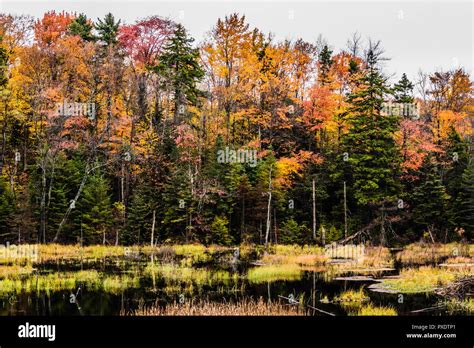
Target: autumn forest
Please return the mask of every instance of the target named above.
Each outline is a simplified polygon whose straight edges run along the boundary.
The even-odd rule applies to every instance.
[[[348,38],[346,47],[334,47],[321,35],[314,43],[298,39],[278,41],[271,34],[250,26],[244,15],[235,13],[216,20],[203,40],[197,43],[183,26],[161,16],[151,16],[127,25],[111,14],[95,20],[82,14],[49,11],[40,19],[2,14],[0,20],[0,242],[125,245],[157,245],[165,243],[197,243],[207,245],[327,244],[336,241],[355,241],[384,246],[401,246],[416,242],[441,243],[470,241],[474,230],[473,79],[462,66],[446,71],[422,71],[412,81],[404,74],[396,78],[383,70],[387,58],[382,42],[355,34]]]

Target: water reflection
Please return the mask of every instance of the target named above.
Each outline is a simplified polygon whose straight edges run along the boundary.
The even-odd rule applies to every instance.
[[[332,267],[297,269],[289,267],[285,269],[274,269],[262,267],[250,267],[234,262],[227,266],[217,265],[209,265],[205,267],[193,267],[183,266],[178,263],[161,263],[153,255],[149,258],[137,259],[107,258],[95,260],[58,260],[37,265],[35,270],[31,273],[8,279],[0,280],[0,315],[116,315],[132,313],[138,308],[156,303],[163,305],[179,301],[184,298],[193,299],[202,299],[219,302],[249,298],[257,299],[262,297],[267,301],[288,301],[288,306],[297,303],[305,308],[310,315],[324,315],[324,312],[339,315],[346,315],[357,310],[362,303],[342,303],[333,301],[337,296],[346,291],[364,289],[373,282],[369,280],[363,281],[340,280],[341,274],[337,274]],[[397,295],[364,291],[374,306],[392,306],[399,315],[414,315],[413,310],[435,306],[438,300],[435,296],[422,294],[405,295],[401,304]],[[445,314],[443,308],[429,314]],[[386,274],[394,274],[390,269]]]

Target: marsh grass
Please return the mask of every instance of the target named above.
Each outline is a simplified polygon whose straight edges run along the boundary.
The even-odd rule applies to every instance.
[[[125,247],[121,246],[112,246],[94,245],[81,247],[79,244],[73,245],[51,244],[38,244],[38,263],[54,260],[77,259],[101,259],[107,257],[121,257],[125,255]]]
[[[50,292],[75,289],[81,286],[85,286],[90,290],[102,290],[111,293],[117,293],[126,289],[139,287],[139,278],[134,275],[123,274],[121,275],[105,276],[95,270],[84,270],[76,272],[58,272],[43,274],[31,274],[26,277],[11,279],[4,279],[0,280],[0,294],[15,293],[23,292],[28,293],[39,292],[44,291],[49,294]]]
[[[259,262],[265,265],[287,265],[310,266],[323,265],[328,261],[328,257],[324,253],[324,249],[320,247],[314,246],[282,245],[274,245],[269,248],[268,252],[263,253],[259,260]]]
[[[314,255],[324,255],[324,248],[317,246],[303,245],[305,246],[293,245],[289,245],[277,244],[279,245],[274,245],[270,247],[269,252],[273,254],[288,256]]]
[[[302,276],[303,272],[301,268],[297,265],[293,264],[284,264],[280,265],[275,265],[259,266],[249,269],[247,276],[248,281],[252,283],[260,283],[276,281],[281,280],[289,281],[290,280],[299,280]]]
[[[417,265],[436,264],[444,259],[454,257],[470,257],[474,250],[474,245],[455,243],[443,244],[413,243],[407,246],[398,254],[398,258],[401,263],[405,265]]]
[[[334,297],[333,301],[336,302],[343,304],[344,303],[352,303],[356,302],[357,303],[369,301],[369,297],[365,294],[363,287],[359,288],[361,289],[355,290],[351,289],[343,292],[338,295]]]
[[[0,265],[0,282],[2,278],[3,279],[16,279],[21,278],[30,274],[34,271],[34,270],[30,264],[25,264],[27,265]]]
[[[384,247],[376,247],[372,246],[370,247],[366,247],[362,263],[363,267],[375,268],[380,267],[393,267],[393,259],[389,249]]]
[[[393,307],[385,306],[376,306],[372,304],[368,304],[358,308],[358,311],[354,311],[347,313],[351,316],[397,316],[397,312],[396,311]]]
[[[306,315],[305,311],[297,306],[291,306],[277,302],[267,302],[262,298],[255,300],[249,298],[245,298],[235,302],[212,302],[205,300],[190,301],[182,304],[175,302],[162,307],[156,304],[150,307],[143,307],[130,314],[140,316],[299,316]]]
[[[399,278],[395,279],[387,279],[382,281],[381,286],[391,290],[394,290],[405,293],[414,293],[431,292],[440,287],[448,285],[458,277],[472,274],[472,270],[454,269],[450,269],[428,266],[424,266],[417,268],[411,268],[403,269],[400,273]]]
[[[213,262],[215,259],[217,254],[225,252],[229,252],[229,256],[234,248],[214,245],[206,246],[199,244],[186,244],[180,245],[165,245],[150,247],[152,246],[143,246],[140,250],[145,254],[149,255],[153,254],[159,259],[166,262],[179,261],[182,266],[190,267],[196,265],[204,264]]]
[[[145,269],[145,273],[149,275],[155,274],[157,276],[164,278],[165,282],[182,282],[187,283],[192,282],[198,285],[211,285],[221,283],[231,283],[236,281],[240,278],[238,274],[229,272],[224,270],[211,270],[204,268],[185,267],[175,264],[169,264],[149,263]]]
[[[474,313],[474,298],[470,297],[471,298],[466,298],[462,300],[455,299],[451,299],[445,302],[444,304],[446,304],[448,312],[452,313],[457,313],[461,312],[466,313],[469,315],[473,315]]]

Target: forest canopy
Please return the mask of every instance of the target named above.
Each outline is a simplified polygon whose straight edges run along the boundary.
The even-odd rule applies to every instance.
[[[398,245],[424,239],[434,242],[470,240],[474,229],[474,166],[473,155],[474,99],[472,78],[462,66],[446,71],[420,72],[412,82],[405,73],[396,81],[383,70],[383,43],[353,34],[346,47],[335,49],[322,36],[314,43],[302,39],[278,41],[271,35],[251,26],[243,15],[235,13],[217,20],[202,42],[196,42],[183,26],[161,16],[151,16],[127,25],[110,13],[95,21],[83,14],[49,11],[41,18],[0,14],[0,241],[24,243],[143,244],[194,242],[225,245],[245,243],[328,243],[349,237],[384,245]]]

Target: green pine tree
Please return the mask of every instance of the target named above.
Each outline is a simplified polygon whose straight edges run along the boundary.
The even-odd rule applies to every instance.
[[[116,44],[118,40],[117,37],[120,25],[121,20],[115,21],[114,16],[110,13],[108,13],[103,20],[99,19],[98,20],[95,26],[97,33],[97,39],[101,42],[107,46],[112,46]]]
[[[210,227],[211,233],[211,238],[210,242],[217,244],[222,245],[228,246],[232,244],[232,238],[230,235],[228,225],[229,223],[226,217],[219,216],[215,216],[214,220],[212,222]]]
[[[413,94],[413,85],[409,79],[407,77],[405,73],[404,72],[399,82],[395,84],[393,89],[395,101],[398,103],[413,103],[414,99]]]
[[[3,39],[2,35],[1,37],[0,35],[0,87],[2,88],[6,86],[8,81],[7,71],[8,67],[8,52],[6,48],[2,46]]]
[[[350,129],[343,138],[343,144],[348,156],[348,161],[353,177],[352,190],[357,201],[361,205],[376,204],[386,199],[393,198],[397,191],[398,151],[394,138],[394,134],[399,127],[399,118],[390,115],[384,116],[380,112],[386,96],[390,91],[386,84],[386,80],[378,69],[379,55],[374,48],[370,48],[367,57],[367,70],[357,81],[360,87],[347,97],[350,104],[350,114],[348,120]]]
[[[92,33],[93,26],[88,19],[85,14],[81,14],[73,20],[69,25],[69,34],[71,35],[75,35],[79,36],[85,41],[92,41],[96,40]]]
[[[415,190],[412,197],[413,201],[413,213],[414,221],[422,226],[423,230],[430,233],[432,238],[435,240],[442,237],[446,227],[448,218],[447,213],[448,203],[450,198],[446,191],[446,189],[441,180],[438,172],[432,164],[427,164],[424,167],[425,176],[421,183]],[[424,163],[429,163],[429,158]]]
[[[8,183],[0,176],[0,235],[3,237],[7,235],[11,232],[12,222],[13,215],[15,211],[15,201],[14,196],[9,187]]]
[[[322,85],[326,85],[330,82],[329,73],[330,70],[333,63],[332,58],[332,52],[327,45],[324,45],[324,46],[320,53],[318,58],[319,64],[319,80]]]
[[[105,244],[107,241],[107,233],[112,221],[112,206],[109,192],[109,183],[101,173],[97,172],[90,176],[76,205],[76,215],[80,221],[80,228],[82,229],[83,243],[100,243]]]
[[[123,237],[124,242],[128,244],[139,243],[149,243],[152,225],[152,217],[153,211],[156,207],[155,201],[156,193],[151,186],[147,182],[143,182],[137,188],[133,195],[128,209],[127,218],[127,228]],[[156,221],[159,221],[159,215],[156,216]],[[158,238],[158,234],[156,231],[155,234]],[[157,231],[159,226],[156,224]]]
[[[460,193],[458,197],[457,204],[458,209],[456,212],[456,222],[463,228],[467,235],[467,240],[472,240],[473,235],[474,231],[474,162],[472,158],[469,164],[464,171],[462,176],[462,180],[460,186]]]
[[[202,96],[202,92],[197,87],[197,83],[204,77],[204,72],[199,63],[199,50],[192,47],[191,43],[195,40],[188,36],[185,29],[182,25],[178,24],[175,29],[169,43],[164,47],[163,52],[158,59],[158,64],[152,69],[159,74],[164,77],[168,88],[172,89],[174,96],[174,120],[176,124],[179,117],[184,112],[182,108],[189,104],[196,105],[200,96]]]

